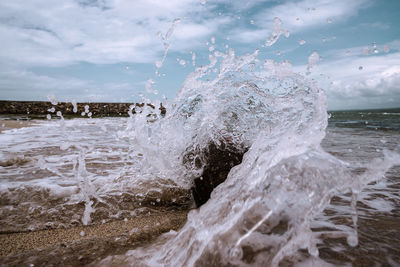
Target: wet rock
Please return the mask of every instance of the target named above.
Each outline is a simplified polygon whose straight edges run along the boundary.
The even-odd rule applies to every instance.
[[[240,146],[235,146],[227,141],[222,141],[217,144],[214,142],[210,142],[206,148],[202,150],[198,149],[194,149],[185,154],[184,159],[184,164],[200,171],[198,176],[194,178],[194,185],[192,188],[192,193],[197,207],[199,207],[208,201],[214,188],[225,181],[231,169],[242,162],[243,155],[247,150],[247,148]]]

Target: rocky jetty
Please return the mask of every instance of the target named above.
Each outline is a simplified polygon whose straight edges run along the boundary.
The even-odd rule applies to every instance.
[[[128,116],[128,112],[132,106],[142,107],[145,104],[141,103],[76,103],[76,108],[74,111],[74,104],[67,102],[60,102],[55,105],[47,101],[0,101],[0,114],[31,115],[42,115],[46,116],[47,114],[56,115],[57,111],[61,112],[63,116],[67,115],[74,116],[81,116],[82,112],[87,114],[91,112],[92,117],[105,117],[124,116]],[[161,104],[160,108],[163,115],[166,112],[165,108]],[[135,113],[135,109],[133,108],[132,112]],[[154,108],[151,104],[146,104],[148,105]]]

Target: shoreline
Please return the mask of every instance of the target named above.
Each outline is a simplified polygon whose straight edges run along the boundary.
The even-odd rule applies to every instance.
[[[34,264],[34,266],[62,265],[67,266],[80,266],[84,264],[88,264],[104,258],[109,255],[121,254],[138,246],[144,245],[162,234],[172,230],[176,231],[180,229],[186,221],[189,210],[178,210],[174,211],[160,211],[158,214],[146,215],[128,219],[111,221],[101,224],[96,224],[85,226],[78,226],[66,228],[16,232],[6,232],[0,233],[0,266],[17,266]],[[0,119],[0,135],[3,131],[26,127],[30,127],[35,125],[33,121],[6,119]]]
[[[63,229],[54,229],[15,233],[6,233],[0,234],[0,265],[14,266],[26,263],[33,264],[39,266],[52,264],[56,265],[60,264],[76,266],[82,264],[87,264],[113,254],[121,254],[139,245],[143,245],[162,234],[172,230],[177,231],[183,226],[187,218],[188,210],[186,211],[174,211],[164,212],[154,215],[142,216],[125,220],[112,221],[108,223],[85,226],[79,226]]]
[[[0,134],[4,131],[10,130],[13,129],[17,129],[25,127],[30,127],[35,125],[33,122],[24,120],[12,120],[0,119]]]

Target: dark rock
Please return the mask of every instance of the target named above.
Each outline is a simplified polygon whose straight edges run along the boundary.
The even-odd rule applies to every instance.
[[[85,106],[88,105],[89,107],[89,112],[91,112],[93,117],[123,116],[128,116],[128,112],[132,103],[77,103],[77,113],[73,112],[73,107],[72,103],[64,102],[60,102],[56,105],[52,105],[49,101],[0,101],[0,114],[37,115],[41,115],[45,116],[48,114],[55,116],[57,111],[61,111],[63,116],[81,116],[81,113],[85,111]],[[166,110],[161,104],[159,109],[161,110],[161,114],[165,116]],[[138,107],[142,107],[145,105],[142,103],[136,103],[135,106]],[[54,106],[55,112],[47,111]],[[152,104],[146,104],[151,107],[155,108]],[[135,108],[131,111],[135,114]]]
[[[194,178],[194,185],[192,188],[192,193],[197,207],[199,207],[208,201],[214,188],[225,181],[229,172],[230,172],[231,168],[241,163],[244,154],[247,150],[247,148],[235,146],[226,141],[223,141],[218,144],[211,142],[208,145],[204,150],[195,149],[186,153],[183,161],[186,166],[196,169],[202,169],[200,176]]]

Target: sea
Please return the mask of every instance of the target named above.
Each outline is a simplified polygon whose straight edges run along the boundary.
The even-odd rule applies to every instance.
[[[108,255],[94,265],[108,266],[123,262],[127,265],[150,266],[400,266],[400,109],[327,111],[325,93],[315,83],[300,75],[290,72],[284,63],[263,63],[276,70],[265,75],[254,69],[257,55],[253,54],[240,57],[224,53],[219,74],[211,79],[202,79],[215,64],[198,69],[188,77],[174,100],[163,104],[168,111],[165,115],[150,107],[139,107],[126,118],[86,118],[39,120],[29,120],[30,127],[4,130],[0,135],[0,233],[10,233],[97,224],[161,212],[167,210],[190,210],[186,224],[178,231],[171,231],[150,244],[130,250],[124,255]],[[225,181],[214,189],[209,200],[199,208],[195,206],[191,191],[194,178],[200,178],[207,162],[200,155],[211,143],[221,146],[228,144],[244,154],[242,162],[232,167]]]

